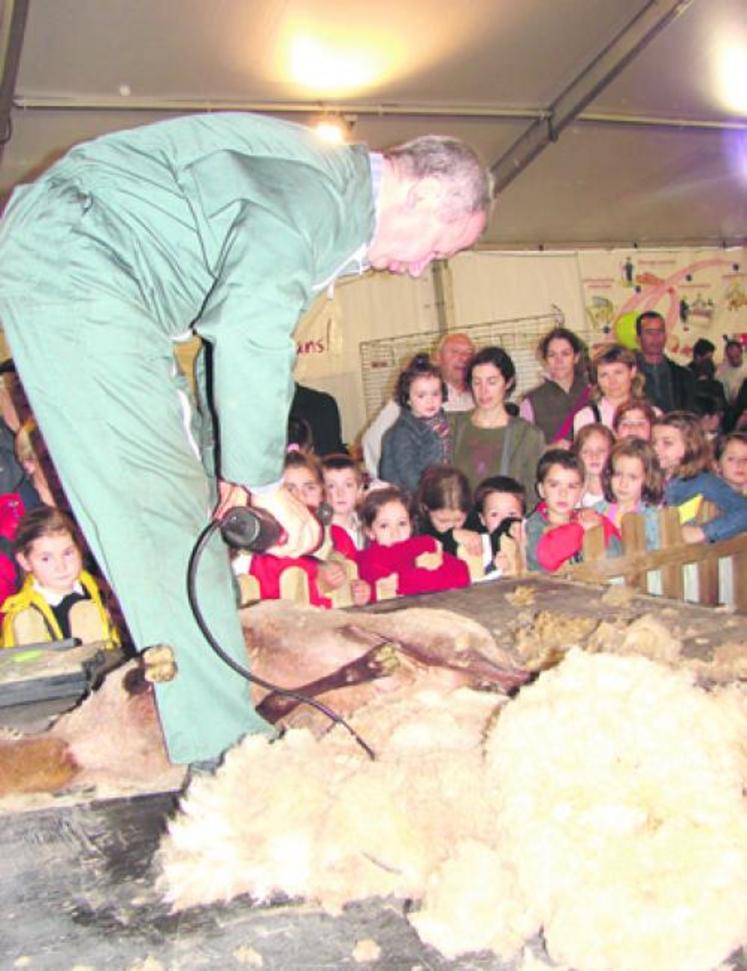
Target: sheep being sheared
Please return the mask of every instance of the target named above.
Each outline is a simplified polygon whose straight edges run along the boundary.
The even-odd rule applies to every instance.
[[[283,602],[267,602],[241,612],[251,671],[285,688],[306,688],[337,710],[347,714],[376,695],[404,688],[488,684],[501,692],[522,683],[527,678],[495,644],[489,633],[479,624],[450,612],[417,608],[382,614],[356,614],[299,607]],[[168,763],[151,687],[144,679],[140,663],[135,661],[107,676],[102,687],[71,712],[60,717],[49,731],[33,736],[0,738],[0,794],[58,791],[65,788],[95,788],[98,794],[178,788],[185,771]],[[329,719],[307,706],[289,707],[282,696],[266,697],[267,691],[252,685],[252,700],[270,721],[306,725],[321,733],[329,728]]]

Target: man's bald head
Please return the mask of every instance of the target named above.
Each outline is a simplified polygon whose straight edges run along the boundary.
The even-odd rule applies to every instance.
[[[448,193],[443,202],[442,215],[446,222],[467,214],[488,212],[492,201],[493,192],[492,179],[489,171],[473,148],[461,140],[443,136],[428,135],[413,139],[386,152],[385,156],[395,167],[400,175],[418,180],[436,178],[448,186]]]
[[[448,385],[461,392],[466,388],[466,374],[468,363],[475,351],[475,345],[467,335],[462,333],[452,333],[442,337],[437,350],[436,359],[444,379]]]
[[[378,220],[375,234],[368,248],[368,261],[373,268],[417,277],[436,259],[447,259],[474,244],[486,226],[493,187],[488,171],[472,148],[459,140],[437,136],[424,136],[390,150],[384,155],[384,166],[378,201]]]

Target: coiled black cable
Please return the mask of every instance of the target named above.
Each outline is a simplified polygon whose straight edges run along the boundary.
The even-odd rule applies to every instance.
[[[213,636],[198,603],[196,592],[196,584],[197,570],[202,553],[214,533],[221,528],[221,521],[212,521],[201,532],[194,546],[190,557],[187,574],[187,592],[189,603],[195,619],[202,633],[217,656],[235,672],[247,680],[272,692],[292,699],[315,708],[336,724],[343,726],[372,760],[376,758],[373,750],[342,716],[324,704],[299,692],[283,688],[253,674],[227,654]]]

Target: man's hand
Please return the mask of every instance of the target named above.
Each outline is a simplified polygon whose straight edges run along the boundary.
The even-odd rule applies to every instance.
[[[267,552],[278,556],[297,557],[313,552],[321,543],[323,536],[322,526],[310,510],[290,493],[283,485],[270,492],[252,495],[252,504],[266,510],[278,520],[286,535],[285,541],[270,548]]]
[[[218,481],[219,493],[219,500],[213,514],[214,520],[221,520],[226,513],[231,509],[237,507],[243,507],[250,504],[250,492],[242,486],[219,479]]]

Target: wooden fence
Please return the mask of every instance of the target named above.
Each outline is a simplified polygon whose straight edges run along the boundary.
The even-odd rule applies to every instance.
[[[747,612],[747,533],[722,542],[685,543],[682,539],[679,511],[675,508],[665,508],[658,512],[660,544],[657,550],[647,550],[644,533],[644,519],[641,514],[627,513],[622,521],[623,556],[605,557],[604,542],[601,526],[587,531],[584,538],[584,562],[564,568],[562,575],[570,579],[597,582],[622,578],[625,584],[643,592],[649,592],[651,571],[660,573],[660,591],[663,596],[685,600],[689,570],[697,575],[697,595],[688,590],[688,598],[704,605],[728,604]],[[697,522],[706,522],[717,514],[716,507],[703,502],[697,518]]]

